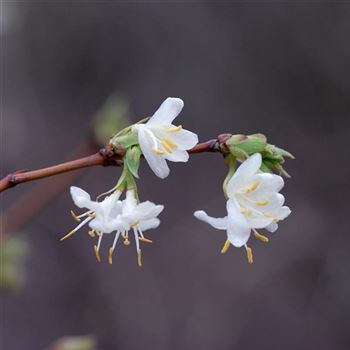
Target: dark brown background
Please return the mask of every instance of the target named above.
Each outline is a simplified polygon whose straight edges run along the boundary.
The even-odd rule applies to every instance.
[[[293,212],[267,245],[252,239],[256,263],[249,267],[243,250],[231,249],[224,257],[219,253],[226,235],[195,220],[191,213],[199,207],[216,216],[224,215],[225,202],[220,189],[226,168],[218,154],[194,155],[187,166],[172,164],[171,176],[165,182],[158,179],[143,164],[139,184],[141,197],[166,206],[159,229],[148,234],[155,244],[144,247],[144,268],[137,269],[134,250],[120,245],[112,267],[95,262],[91,240],[82,232],[63,244],[57,240],[73,226],[68,212],[73,206],[67,189],[22,229],[33,249],[27,263],[27,284],[21,294],[1,298],[3,324],[1,335],[4,350],[43,349],[62,335],[97,334],[100,350],[119,349],[350,349],[350,240],[347,219],[349,215],[350,59],[350,4],[345,1],[336,5],[325,2],[238,2],[143,3],[131,2],[116,4],[95,1],[23,2],[4,2],[1,38],[2,43],[3,89],[1,140],[1,175],[18,168],[35,168],[62,161],[73,148],[87,137],[91,117],[111,92],[117,90],[129,98],[135,121],[154,112],[162,100],[170,95],[184,98],[185,107],[178,121],[205,140],[222,132],[243,133],[264,132],[271,142],[290,150],[298,159],[287,162],[287,169],[293,176],[283,191]],[[111,167],[87,170],[75,183],[95,195],[113,186],[120,171]],[[6,208],[32,185],[27,183],[2,195],[2,207]],[[103,246],[104,256],[110,242],[106,239]]]

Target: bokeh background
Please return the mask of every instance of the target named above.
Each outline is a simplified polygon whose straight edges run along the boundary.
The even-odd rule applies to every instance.
[[[92,239],[83,231],[61,244],[58,239],[75,225],[68,212],[73,208],[68,189],[71,182],[96,195],[114,186],[120,172],[118,168],[94,168],[67,177],[46,179],[39,189],[33,184],[23,184],[1,195],[1,209],[11,214],[2,218],[2,227],[14,232],[5,234],[25,239],[30,249],[24,265],[25,281],[16,292],[1,294],[1,349],[54,349],[49,345],[64,335],[95,335],[99,350],[130,349],[350,349],[350,239],[347,221],[349,215],[350,79],[350,2],[302,1],[294,2],[123,2],[119,3],[91,1],[2,1],[1,20],[2,92],[1,135],[1,176],[18,169],[43,167],[72,158],[74,154],[91,154],[91,121],[111,94],[118,93],[127,102],[132,122],[152,114],[165,97],[174,96],[183,98],[186,106],[177,121],[207,140],[223,132],[240,133],[265,132],[269,141],[292,152],[297,160],[287,162],[286,169],[292,174],[283,191],[293,212],[267,244],[252,239],[255,263],[248,266],[244,250],[230,249],[224,257],[219,253],[226,235],[194,219],[192,214],[195,209],[204,209],[214,216],[222,216],[226,207],[220,186],[227,171],[219,154],[194,155],[188,164],[171,164],[171,174],[165,182],[156,178],[144,163],[138,181],[141,198],[165,205],[161,227],[147,234],[155,243],[143,247],[143,269],[137,267],[134,248],[119,246],[112,266],[96,263]],[[29,194],[30,201],[16,209],[19,199]],[[102,255],[106,257],[109,241],[105,238]],[[41,209],[31,213],[32,206]]]

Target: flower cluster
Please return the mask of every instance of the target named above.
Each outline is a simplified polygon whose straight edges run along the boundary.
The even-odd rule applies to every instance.
[[[227,216],[220,218],[214,218],[209,216],[203,211],[196,211],[194,214],[196,218],[208,223],[215,228],[221,230],[226,230],[227,234],[227,239],[222,249],[222,253],[226,252],[231,244],[236,247],[245,247],[249,263],[253,263],[253,257],[252,250],[247,244],[252,231],[257,238],[264,242],[268,242],[268,238],[257,231],[257,229],[265,229],[271,232],[277,231],[278,226],[278,222],[286,218],[291,212],[289,208],[283,205],[285,200],[283,195],[279,193],[284,185],[283,177],[268,173],[262,173],[260,170],[262,163],[262,158],[260,153],[256,153],[242,163],[228,182],[226,187],[227,199]]]
[[[119,238],[122,237],[125,245],[130,245],[129,233],[131,229],[135,239],[136,249],[138,260],[138,265],[142,267],[140,241],[149,243],[153,242],[144,237],[144,232],[150,229],[157,228],[160,223],[158,216],[165,207],[162,205],[156,205],[149,201],[139,203],[135,196],[135,192],[131,190],[126,192],[126,197],[123,201],[119,199],[121,195],[120,191],[116,191],[110,195],[105,197],[102,202],[92,201],[90,195],[85,191],[80,188],[72,186],[70,190],[72,198],[77,207],[89,209],[82,214],[76,215],[72,210],[72,215],[79,223],[73,230],[60,240],[64,240],[72,235],[87,224],[90,228],[89,235],[93,237],[98,236],[98,243],[94,247],[97,260],[101,261],[99,252],[102,240],[104,235],[114,233],[114,238],[113,243],[109,250],[109,263],[112,264],[112,256]]]
[[[61,240],[65,240],[87,224],[90,228],[88,235],[99,238],[94,248],[97,260],[101,262],[100,249],[104,234],[114,234],[114,240],[109,249],[108,259],[110,264],[119,238],[123,239],[125,246],[130,244],[130,236],[134,236],[138,265],[142,266],[140,242],[152,243],[152,241],[144,237],[144,231],[159,227],[160,221],[157,217],[165,207],[148,201],[140,202],[135,179],[139,177],[138,171],[142,155],[156,175],[164,180],[170,172],[167,162],[187,162],[189,158],[188,151],[198,143],[198,135],[173,124],[174,119],[178,116],[185,104],[178,98],[167,98],[151,118],[147,118],[122,130],[110,140],[110,144],[116,151],[121,144],[125,152],[123,161],[124,169],[116,186],[93,201],[87,192],[77,187],[71,187],[71,196],[76,206],[87,210],[79,216],[72,212],[73,217],[80,223]],[[252,231],[258,239],[267,242],[268,238],[257,231],[257,229],[265,229],[273,233],[278,227],[278,222],[286,218],[292,212],[284,204],[284,197],[279,192],[285,184],[282,177],[271,173],[277,171],[284,175],[288,175],[282,167],[285,157],[293,157],[290,153],[267,143],[265,136],[261,134],[247,135],[230,135],[219,147],[230,170],[224,182],[224,191],[227,201],[227,215],[222,218],[212,218],[203,211],[195,211],[194,216],[220,230],[227,230],[227,239],[222,249],[224,254],[231,244],[237,247],[245,247],[249,263],[253,262],[252,250],[247,244]],[[237,160],[242,163],[237,169]],[[125,199],[120,198],[125,191]],[[104,196],[103,200],[98,200]]]

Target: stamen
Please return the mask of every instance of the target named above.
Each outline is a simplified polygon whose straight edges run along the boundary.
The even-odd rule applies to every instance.
[[[74,228],[72,231],[71,231],[63,237],[59,240],[62,241],[72,236],[76,231]]]
[[[71,212],[70,210],[71,215],[75,221],[80,222],[81,220],[74,212],[72,209]]]
[[[182,130],[182,125],[178,125],[180,126],[169,127],[167,130],[171,132],[176,132]]]
[[[167,138],[163,140],[168,145],[172,148],[175,149],[178,147],[176,143],[175,143],[170,139]]]
[[[268,218],[272,218],[274,222],[278,223],[280,220],[279,218],[274,216],[271,214],[267,212],[266,213],[265,211],[264,216]]]
[[[136,227],[140,222],[140,220],[137,220],[130,225],[132,227]]]
[[[87,218],[81,222],[71,231],[59,240],[62,241],[68,238],[74,234],[76,232],[83,226],[92,219],[89,217]]]
[[[230,246],[230,241],[228,240],[226,240],[223,247],[221,251],[221,254],[225,254],[229,248]]]
[[[112,257],[114,249],[111,247],[109,250],[109,255],[108,260],[110,265],[112,265],[112,261],[113,263],[112,258]]]
[[[261,234],[257,231],[254,229],[253,229],[255,237],[261,241],[266,243],[269,242],[269,238]]]
[[[142,267],[142,261],[141,250],[137,250],[137,262],[139,267]]]
[[[125,237],[124,241],[123,242],[125,246],[129,246],[130,245],[130,241],[129,241],[128,237]]]
[[[98,261],[100,264],[101,260],[98,247],[95,245],[94,244],[94,249],[97,261]]]
[[[165,139],[161,141],[161,143],[166,151],[169,153],[173,153],[173,152],[170,145],[167,143]]]
[[[246,252],[249,265],[250,264],[254,263],[253,262],[253,253],[251,248],[246,245],[245,244]]]
[[[95,231],[96,230],[89,230],[88,233],[90,237],[94,238],[96,236]]]
[[[255,181],[244,190],[243,189],[243,193],[250,193],[256,190],[260,183],[258,182],[260,181]]]
[[[240,212],[245,215],[249,217],[250,216],[252,215],[252,210],[249,210],[244,208],[240,208]]]
[[[270,200],[266,199],[261,201],[256,201],[255,204],[259,206],[264,206],[268,204],[270,202],[268,201]]]
[[[159,155],[163,155],[166,153],[158,148],[154,147],[152,149],[154,153],[158,154]]]
[[[144,237],[140,237],[138,238],[140,242],[141,241],[147,243],[153,243],[153,241]]]

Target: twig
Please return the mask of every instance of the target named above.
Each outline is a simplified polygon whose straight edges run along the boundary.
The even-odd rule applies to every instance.
[[[18,171],[8,175],[0,181],[0,193],[19,184],[52,176],[88,167],[97,166],[122,166],[123,162],[122,159],[125,153],[125,150],[121,148],[117,150],[112,150],[111,146],[107,144],[106,148],[101,149],[99,152],[92,155],[56,165],[49,167],[31,171],[24,170]],[[223,149],[222,146],[230,135],[226,134],[219,135],[217,139],[207,141],[207,142],[197,144],[195,147],[188,151],[190,154],[194,154],[206,152],[218,152],[223,153]]]
[[[57,196],[79,176],[82,174],[80,170],[63,174],[54,181],[40,181],[26,191],[20,193],[12,205],[4,212],[0,214],[0,221],[2,224],[2,234],[8,234],[18,232],[24,225],[53,199]],[[87,153],[93,152],[96,149],[97,145],[94,141],[88,141],[77,146],[70,155],[68,159],[73,158],[80,157]],[[39,192],[41,196],[37,196]]]

